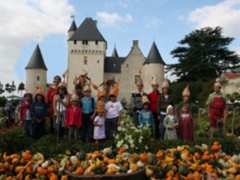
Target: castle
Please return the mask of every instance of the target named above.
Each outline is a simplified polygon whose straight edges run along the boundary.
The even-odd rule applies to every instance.
[[[140,48],[138,40],[134,40],[130,51],[126,57],[119,56],[116,47],[114,48],[111,56],[106,56],[107,46],[107,42],[97,27],[97,22],[91,18],[87,17],[78,28],[74,20],[73,21],[68,31],[68,39],[67,43],[68,47],[68,64],[67,69],[64,74],[64,78],[70,93],[73,92],[74,88],[73,82],[75,77],[87,72],[89,76],[95,84],[101,84],[104,80],[111,79],[120,80],[120,98],[124,98],[129,99],[132,91],[136,90],[135,82],[141,78],[144,83],[144,88],[145,92],[150,92],[151,88],[151,80],[154,78],[161,85],[164,79],[164,62],[155,43],[153,43],[147,57],[145,57]],[[39,47],[38,44],[29,62],[25,69],[26,69],[26,91],[34,93],[36,86],[46,87],[47,81],[47,69]]]

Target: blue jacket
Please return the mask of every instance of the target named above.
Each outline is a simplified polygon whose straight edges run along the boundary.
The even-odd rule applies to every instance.
[[[142,109],[144,110],[140,111],[138,118],[138,123],[140,126],[148,124],[149,125],[152,127],[154,126],[154,120],[152,112],[150,110],[146,110]]]

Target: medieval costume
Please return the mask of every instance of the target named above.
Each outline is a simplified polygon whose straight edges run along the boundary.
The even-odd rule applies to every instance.
[[[155,125],[154,124],[155,129],[154,132],[155,130],[154,135],[155,133],[155,138],[158,138],[159,136],[159,123],[158,118],[157,107],[157,103],[160,96],[160,93],[158,89],[159,85],[156,81],[157,80],[153,79],[152,82],[153,91],[152,92],[148,94],[148,97],[150,101],[150,110],[152,111],[154,119]]]
[[[80,107],[80,101],[78,96],[77,95],[73,95],[71,98],[71,102],[69,106],[67,108],[66,112],[65,125],[68,129],[68,137],[70,142],[72,137],[73,136],[75,140],[78,139],[78,136],[79,128],[83,127],[82,126],[82,111]]]
[[[174,107],[170,105],[167,108],[167,114],[164,119],[163,122],[163,124],[165,128],[164,136],[164,140],[176,140],[177,138],[177,130],[176,130],[178,126],[178,122],[175,115],[174,114]]]
[[[226,100],[224,96],[221,92],[221,86],[220,82],[216,81],[214,85],[214,92],[210,94],[207,101],[209,118],[210,122],[211,130],[212,131],[219,129],[219,128],[223,128],[224,118],[226,110]],[[212,136],[214,134],[210,135]],[[212,133],[214,132],[210,132]]]
[[[120,116],[120,114],[123,109],[121,102],[117,100],[117,96],[119,95],[119,83],[115,83],[113,87],[110,92],[110,97],[109,101],[105,104],[106,118],[106,131],[107,139],[113,139],[114,136],[117,132],[118,121]]]
[[[140,81],[136,83],[137,89],[137,91],[132,93],[131,96],[131,103],[130,101],[131,106],[132,114],[136,124],[137,126],[138,119],[138,115],[143,108],[143,104],[142,100],[143,96],[147,96],[147,94],[143,92],[143,83],[141,79]]]
[[[90,88],[91,82],[91,81],[86,70],[83,70],[84,73],[80,75],[75,77],[73,83],[75,86],[75,94],[80,98],[84,95],[83,92],[83,88],[87,86],[89,86]]]
[[[193,141],[193,132],[194,128],[192,114],[192,110],[191,106],[189,102],[190,93],[189,86],[187,86],[184,90],[182,94],[183,98],[183,103],[180,104],[177,108],[177,116],[179,124],[179,137],[181,140],[188,141]]]
[[[166,115],[166,111],[168,106],[171,105],[173,105],[172,97],[170,96],[168,91],[169,89],[169,84],[168,80],[164,80],[162,88],[162,92],[160,96],[159,97],[157,104],[157,107],[158,117],[160,121],[159,122],[159,135],[161,140],[165,139],[164,138],[164,133],[165,129],[163,123],[163,121]]]
[[[54,131],[54,108],[53,104],[54,100],[54,96],[56,95],[58,90],[58,86],[61,82],[61,77],[59,76],[55,76],[53,81],[53,85],[51,85],[48,89],[46,96],[46,100],[48,107],[48,116],[50,119],[50,132],[53,133]]]

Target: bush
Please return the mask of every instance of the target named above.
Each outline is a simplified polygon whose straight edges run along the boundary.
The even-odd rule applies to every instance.
[[[4,107],[7,101],[6,97],[2,96],[0,98],[0,107]]]

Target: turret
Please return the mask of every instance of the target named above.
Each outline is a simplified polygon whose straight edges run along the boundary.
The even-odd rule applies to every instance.
[[[70,39],[73,35],[75,32],[77,28],[75,21],[76,20],[73,20],[71,25],[68,31],[68,39]]]
[[[26,72],[26,91],[34,94],[36,90],[37,87],[41,87],[44,89],[46,88],[47,80],[47,68],[44,61],[39,45],[37,45],[29,61],[29,62],[25,68]]]

